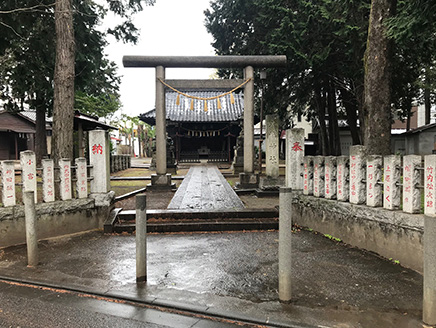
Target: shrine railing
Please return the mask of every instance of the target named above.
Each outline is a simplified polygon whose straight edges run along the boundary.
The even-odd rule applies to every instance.
[[[112,173],[127,169],[131,167],[131,156],[129,155],[111,155],[110,158],[110,172]]]
[[[350,150],[350,156],[341,156],[337,157],[329,156],[305,156],[302,168],[303,185],[297,189],[302,189],[304,195],[311,195],[318,197],[374,207],[382,207],[389,210],[401,210],[407,213],[423,213],[428,215],[436,214],[436,194],[435,189],[436,155],[411,155],[401,156],[397,155],[385,156],[365,155],[365,149],[361,146],[353,146]]]
[[[35,199],[35,203],[47,202],[52,202],[56,200],[69,200],[75,198],[88,198],[89,182],[93,179],[88,173],[90,167],[87,163],[85,158],[76,158],[73,166],[70,159],[60,159],[56,166],[52,159],[42,159],[42,167],[38,168],[36,167],[35,153],[31,151],[25,151],[20,153],[20,162],[6,160],[0,162],[0,167],[1,181],[0,186],[1,202],[0,206],[7,207],[14,206],[18,204],[22,204],[22,192],[27,191],[34,191]]]

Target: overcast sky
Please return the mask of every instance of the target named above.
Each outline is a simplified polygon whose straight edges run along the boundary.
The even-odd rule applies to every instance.
[[[123,113],[132,116],[136,116],[154,108],[155,104],[155,68],[124,68],[122,64],[122,56],[127,55],[143,55],[178,56],[182,55],[197,56],[214,55],[214,51],[211,45],[212,38],[204,26],[205,17],[203,13],[209,6],[209,0],[157,0],[155,6],[145,7],[143,11],[135,16],[134,23],[141,31],[139,42],[135,45],[128,45],[116,42],[111,36],[109,40],[110,44],[105,51],[111,60],[117,63],[119,69],[118,73],[122,76],[121,83],[121,100],[123,104]],[[176,69],[166,69],[166,79],[207,79],[214,73],[214,69]]]

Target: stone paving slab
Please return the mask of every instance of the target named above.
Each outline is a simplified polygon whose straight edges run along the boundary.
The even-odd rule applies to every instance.
[[[195,166],[191,167],[188,173],[168,206],[168,209],[201,209],[205,210],[218,209],[233,209],[244,208],[243,203],[215,165],[203,165],[201,166]]]
[[[54,239],[40,243],[40,265],[36,268],[27,268],[26,263],[26,246],[20,246],[0,250],[0,278],[7,277],[96,292],[128,299],[142,300],[158,304],[183,304],[197,310],[201,309],[237,317],[249,317],[266,322],[298,323],[326,327],[363,327],[404,328],[421,326],[422,306],[422,275],[370,253],[336,242],[307,231],[296,231],[293,235],[293,302],[289,304],[279,303],[277,298],[278,272],[277,254],[278,248],[278,236],[277,231],[241,233],[185,234],[152,234],[148,236],[148,280],[146,284],[135,284],[135,237],[131,235],[105,235],[99,231],[72,237]]]

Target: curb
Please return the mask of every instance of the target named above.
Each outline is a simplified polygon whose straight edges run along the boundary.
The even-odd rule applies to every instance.
[[[250,324],[281,328],[317,328],[317,326],[294,322],[287,322],[266,318],[257,318],[243,314],[238,312],[226,311],[208,307],[168,300],[155,298],[152,297],[144,299],[124,295],[121,293],[112,293],[109,291],[105,293],[87,288],[71,287],[63,285],[43,283],[37,281],[26,279],[19,279],[0,275],[0,281],[27,284],[45,288],[60,289],[72,292],[89,294],[95,296],[108,298],[112,298],[117,300],[128,301],[141,304],[153,306],[157,306],[180,311],[188,312],[192,314],[206,315],[206,316],[233,320]]]

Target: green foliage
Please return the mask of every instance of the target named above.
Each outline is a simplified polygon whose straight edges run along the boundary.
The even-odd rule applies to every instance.
[[[341,242],[342,240],[339,238],[332,236],[328,234],[324,234],[324,238],[325,237],[329,239],[337,242]]]
[[[393,261],[392,262],[399,265],[400,263],[400,261],[398,260],[394,260],[391,258],[389,258],[389,261]]]
[[[38,107],[43,108],[51,116],[53,103],[53,82],[55,57],[54,8],[53,1],[45,0],[4,0],[2,4],[2,10],[0,14],[0,24],[2,28],[0,34],[0,99],[5,102],[4,107],[10,110],[22,110],[25,104],[34,109]],[[119,88],[120,78],[116,73],[117,68],[115,63],[108,60],[104,54],[104,48],[107,43],[105,38],[107,34],[112,34],[119,40],[136,43],[138,35],[138,31],[132,23],[132,14],[141,10],[143,4],[148,5],[154,4],[155,0],[131,0],[127,2],[120,0],[108,0],[106,8],[91,0],[84,1],[73,0],[75,41],[76,47],[75,80],[76,98],[79,102],[79,107],[85,108],[87,112],[92,112],[87,104],[94,102],[98,103],[97,115],[102,111],[102,115],[106,117],[109,108],[114,109],[119,105]],[[102,32],[99,25],[109,10],[124,19],[119,25]],[[84,100],[85,95],[89,97],[88,101]]]
[[[214,39],[213,45],[218,55],[267,55],[286,54],[288,59],[287,71],[268,69],[268,77],[266,81],[265,110],[267,114],[278,110],[283,129],[291,125],[287,109],[290,104],[294,114],[302,114],[321,125],[327,113],[331,116],[333,112],[326,104],[329,98],[329,94],[333,94],[337,104],[337,118],[347,120],[352,130],[357,130],[357,119],[362,115],[364,74],[363,60],[366,47],[371,0],[350,1],[346,0],[213,0],[210,9],[205,12],[207,29]],[[436,79],[435,60],[436,4],[427,0],[399,0],[398,5],[398,14],[388,22],[389,34],[396,42],[395,53],[392,64],[393,69],[392,86],[392,102],[401,119],[409,115],[412,102],[423,97],[422,89],[426,88],[431,90],[431,98],[435,100]],[[241,76],[241,72],[230,70],[219,70],[220,77]],[[334,136],[327,125],[326,137],[331,141]],[[352,138],[355,144],[361,141],[356,133]],[[361,125],[366,122],[360,120]]]
[[[239,0],[216,0],[211,2],[211,9],[206,11],[206,27],[214,38],[213,44],[217,54],[271,55],[286,54],[288,59],[287,70],[269,69],[265,92],[266,114],[278,110],[282,124],[281,129],[293,125],[289,118],[288,108],[290,104],[294,114],[304,114],[310,119],[324,120],[327,103],[326,94],[331,93],[335,98],[344,92],[348,93],[346,102],[352,102],[355,117],[350,118],[345,113],[344,107],[339,107],[338,116],[357,121],[356,112],[360,104],[363,87],[363,68],[362,61],[364,53],[368,24],[369,0],[354,1],[340,0],[316,0],[312,1],[300,0],[287,1],[279,0],[255,0],[251,1]],[[230,71],[220,71],[220,76],[227,77],[236,72]],[[343,98],[337,98],[338,103]],[[333,132],[329,138],[334,138]]]
[[[91,115],[110,119],[116,111],[117,111],[121,108],[121,104],[118,95],[110,94],[102,94],[97,96],[89,95],[79,91],[80,92],[76,92],[75,99],[75,109],[76,109],[83,113]]]

